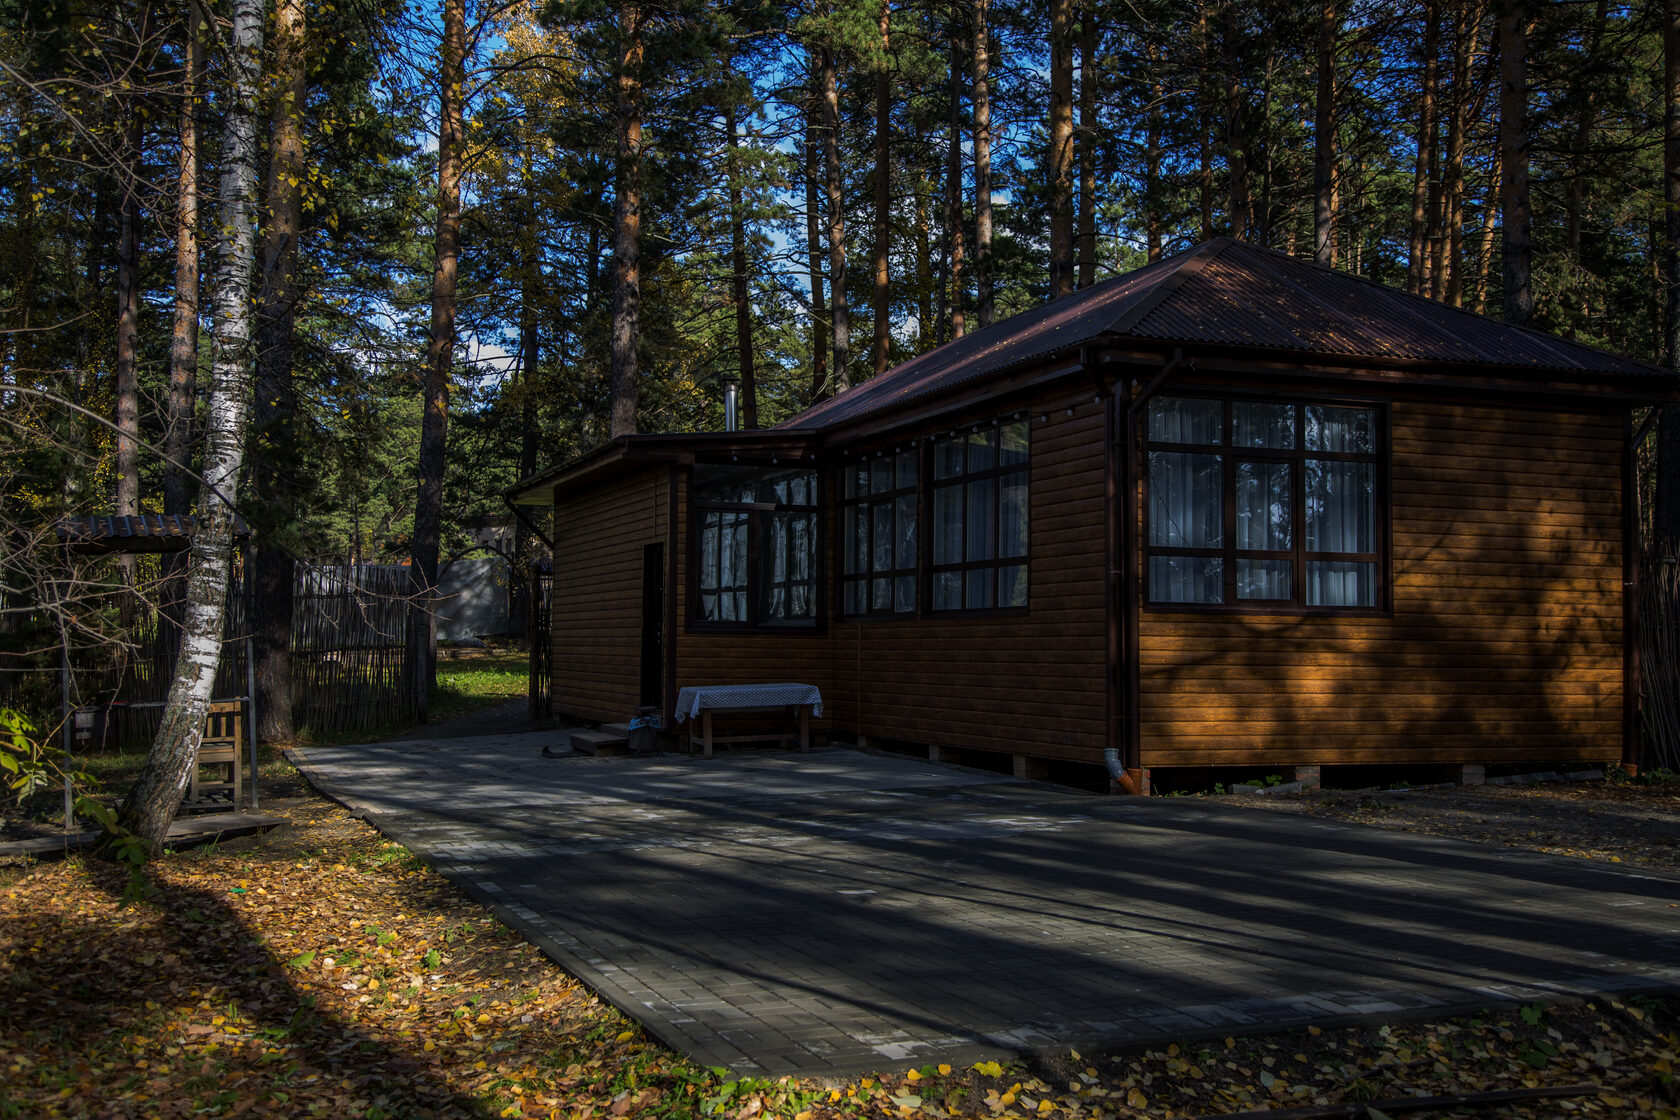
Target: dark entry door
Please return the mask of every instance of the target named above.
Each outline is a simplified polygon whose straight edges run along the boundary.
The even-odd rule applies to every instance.
[[[663,707],[663,627],[664,545],[655,543],[644,546],[643,554],[641,641],[640,703],[645,706]]]

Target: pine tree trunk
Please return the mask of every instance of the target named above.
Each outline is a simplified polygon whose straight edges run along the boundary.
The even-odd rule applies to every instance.
[[[636,432],[639,376],[640,240],[642,194],[642,131],[643,95],[641,70],[643,61],[642,25],[643,13],[640,0],[621,0],[619,15],[620,54],[616,82],[617,159],[615,185],[611,346],[611,389],[609,433],[614,438]]]
[[[1228,0],[1223,18],[1227,165],[1229,194],[1230,236],[1240,239],[1246,237],[1250,220],[1251,198],[1249,189],[1241,75],[1241,37],[1236,4]]]
[[[1664,191],[1665,213],[1662,271],[1666,296],[1663,347],[1665,364],[1672,369],[1680,368],[1680,0],[1664,0],[1661,13],[1663,36],[1664,72]],[[1659,422],[1656,477],[1656,493],[1652,543],[1666,555],[1675,555],[1680,542],[1680,404],[1664,405]]]
[[[195,2],[188,2],[186,14],[185,70],[179,127],[176,190],[175,286],[168,389],[164,424],[163,513],[181,517],[191,513],[193,487],[185,470],[190,458],[195,417],[198,354],[200,266],[198,236],[198,178],[199,172],[198,103],[202,96],[203,59],[200,21],[208,18]]]
[[[465,0],[444,0],[440,76],[437,220],[427,369],[424,377],[422,425],[417,467],[419,476],[412,545],[411,584],[418,609],[410,637],[410,662],[415,674],[414,697],[421,720],[426,718],[428,699],[436,678],[436,608],[440,549],[442,489],[446,455],[449,385],[454,350],[461,215],[461,183],[464,130]]]
[[[995,316],[992,250],[993,236],[990,101],[990,53],[987,0],[973,0],[974,35],[973,44],[973,87],[976,239],[975,252],[976,312],[978,324],[982,329],[991,325]]]
[[[1315,104],[1314,225],[1314,251],[1316,263],[1328,267],[1335,266],[1334,215],[1332,188],[1335,159],[1335,112],[1336,90],[1335,51],[1339,23],[1338,0],[1323,0],[1320,12],[1317,58],[1317,84]]]
[[[727,135],[731,237],[732,297],[735,313],[737,356],[742,427],[750,430],[759,427],[754,362],[754,347],[743,200],[739,169],[736,165],[738,147],[736,105],[731,97],[725,105],[725,124]]]
[[[1050,32],[1048,137],[1050,297],[1053,301],[1070,294],[1074,286],[1073,141],[1073,0],[1050,0]]]
[[[306,104],[305,11],[303,0],[276,0],[273,17],[274,99],[271,120],[267,222],[259,257],[260,283],[257,312],[257,357],[255,406],[254,490],[261,519],[253,567],[255,671],[259,740],[285,743],[295,737],[292,716],[291,649],[294,601],[294,559],[284,540],[284,529],[296,515],[299,457],[295,429],[295,388],[293,380],[293,330],[298,293],[297,273],[302,188],[305,172],[301,117]]]
[[[254,259],[257,180],[257,104],[265,17],[261,0],[232,0],[228,95],[223,104],[224,136],[220,197],[222,201],[213,284],[215,311],[214,349],[207,425],[204,475],[211,489],[201,495],[201,515],[188,552],[188,591],[180,652],[158,731],[141,770],[117,814],[118,828],[139,838],[151,856],[158,853],[188,785],[202,735],[219,660],[232,545],[233,513],[226,500],[236,492],[242,462],[251,383],[251,281]],[[119,837],[106,832],[95,851],[108,858],[117,855]]]
[[[1502,166],[1501,205],[1503,275],[1503,318],[1510,323],[1526,326],[1533,318],[1534,302],[1531,284],[1531,222],[1528,151],[1529,142],[1527,112],[1527,13],[1523,6],[1513,1],[1500,16],[1501,88],[1499,134]]]
[[[1212,138],[1213,118],[1211,77],[1213,65],[1213,56],[1208,25],[1208,11],[1205,2],[1198,5],[1198,29],[1197,39],[1200,64],[1195,98],[1199,153],[1197,184],[1200,220],[1199,241],[1206,242],[1215,236],[1213,220],[1214,209],[1213,196]]]
[[[1143,201],[1147,262],[1154,263],[1162,258],[1163,238],[1161,205],[1162,139],[1164,89],[1156,76],[1157,51],[1152,40],[1145,44],[1146,61],[1151,78],[1149,88],[1150,101],[1146,119],[1145,174]]]
[[[933,308],[934,279],[932,273],[933,248],[931,226],[932,195],[934,187],[925,177],[919,175],[917,181],[915,216],[916,251],[915,256],[918,308],[918,348],[924,351],[937,343],[938,317]]]
[[[962,338],[966,332],[965,303],[966,286],[965,267],[965,235],[963,217],[963,181],[961,101],[962,83],[961,54],[963,42],[954,17],[949,38],[950,58],[948,96],[949,119],[946,176],[947,233],[949,246],[951,338]],[[960,9],[953,7],[953,17]]]
[[[875,193],[872,312],[873,318],[872,373],[878,376],[888,368],[890,348],[889,254],[891,195],[891,133],[890,6],[887,0],[881,0],[879,12],[880,59],[875,78]]]
[[[1078,288],[1086,288],[1095,284],[1096,264],[1095,148],[1098,134],[1096,118],[1097,40],[1095,5],[1087,4],[1081,14],[1079,77],[1079,115],[1076,147],[1079,183],[1077,231]]]
[[[1482,213],[1483,224],[1479,234],[1480,244],[1477,256],[1478,266],[1478,284],[1471,310],[1477,314],[1485,314],[1492,289],[1492,277],[1499,226],[1495,219],[1499,211],[1499,201],[1503,183],[1503,179],[1500,156],[1496,148]]]
[[[822,97],[825,183],[828,207],[827,230],[833,347],[834,385],[842,392],[851,387],[849,340],[849,311],[847,299],[844,205],[839,146],[840,118],[836,63],[833,49],[825,44],[820,51],[819,78]]]
[[[138,111],[132,111],[124,136],[125,166],[119,169],[123,184],[116,282],[116,293],[118,306],[114,398],[114,418],[118,431],[115,449],[115,479],[113,511],[118,517],[139,514],[139,486],[138,317],[140,301],[139,251],[138,246],[140,215],[138,170],[141,164],[142,120]]]
[[[1475,47],[1479,38],[1480,4],[1471,4],[1455,8],[1452,93],[1443,176],[1445,203],[1446,250],[1445,263],[1446,279],[1445,302],[1458,308],[1463,303],[1463,225],[1465,217],[1465,188],[1464,161],[1471,106],[1470,85]]]
[[[812,342],[811,399],[813,403],[828,396],[828,319],[822,263],[823,243],[819,181],[821,174],[821,87],[813,73],[812,87],[807,105],[805,144],[805,190],[808,267],[812,314]]]
[[[1590,161],[1589,147],[1596,118],[1597,88],[1590,86],[1581,93],[1581,104],[1577,115],[1572,146],[1572,170],[1566,194],[1566,247],[1571,261],[1579,268],[1585,269],[1581,258],[1584,214],[1585,181]],[[1584,52],[1583,66],[1589,73],[1595,70],[1608,19],[1608,0],[1598,0],[1593,23]]]
[[[1424,293],[1427,274],[1426,260],[1429,226],[1429,192],[1433,174],[1434,148],[1436,129],[1435,110],[1437,87],[1440,17],[1438,0],[1424,0],[1425,26],[1423,41],[1424,66],[1419,93],[1419,119],[1416,142],[1406,290],[1414,294]]]

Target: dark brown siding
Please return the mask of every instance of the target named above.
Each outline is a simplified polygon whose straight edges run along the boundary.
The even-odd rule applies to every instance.
[[[1620,488],[1622,417],[1396,401],[1392,410],[1393,617],[1293,617],[1143,612],[1141,630],[1142,750],[1149,766],[1361,762],[1602,761],[1620,756],[1622,643]]]
[[[555,571],[553,597],[553,694],[555,710],[595,721],[628,720],[640,700],[643,546],[666,543],[667,510],[666,467],[651,466],[558,502],[555,511]]]
[[[1105,719],[1104,500],[1103,414],[1089,390],[1043,398],[1018,408],[1031,416],[1029,611],[1011,615],[936,615],[898,620],[847,620],[834,623],[833,716],[841,728],[881,738],[1100,763]]]

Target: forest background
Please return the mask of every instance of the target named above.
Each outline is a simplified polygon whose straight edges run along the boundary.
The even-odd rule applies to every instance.
[[[947,340],[1221,234],[1242,238],[1461,307],[1672,365],[1680,220],[1680,2],[1371,0],[802,0],[545,0],[271,0],[265,11],[257,101],[252,437],[234,501],[256,532],[257,632],[283,650],[292,560],[412,563],[421,590],[485,528],[509,522],[500,494],[513,481],[625,432],[721,428],[723,383],[741,384],[745,425],[767,425]],[[216,318],[199,288],[224,225],[228,110],[237,94],[232,0],[0,0],[0,514],[14,561],[70,514],[194,511]],[[290,733],[283,705],[260,705],[270,739]],[[540,540],[518,525],[519,558],[540,554]]]

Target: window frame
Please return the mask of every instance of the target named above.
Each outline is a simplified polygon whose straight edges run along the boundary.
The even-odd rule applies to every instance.
[[[922,617],[980,616],[1020,616],[1029,614],[1034,583],[1032,557],[1033,430],[1031,412],[1023,411],[995,415],[985,421],[968,423],[927,436],[920,469],[923,482],[920,534]],[[990,560],[935,564],[937,492],[942,488],[957,488],[963,495],[964,552],[967,542],[967,483],[988,480],[995,480],[993,504],[994,522],[993,556]],[[966,602],[966,575],[973,570],[993,571],[993,597],[997,594],[996,574],[1001,568],[1021,566],[1027,582],[1026,604],[1018,606],[963,607],[936,607],[935,586],[939,575],[957,571],[964,576]],[[1004,426],[1022,423],[1028,436],[1024,461],[971,472],[967,470],[966,435],[988,427],[998,433],[997,450],[1001,453],[1001,433]],[[1025,546],[1020,557],[998,557],[996,535],[1003,530],[1003,478],[1019,474],[1025,478],[1027,522]],[[936,455],[939,442],[961,436],[965,439],[964,470],[948,479],[936,478]]]
[[[692,632],[740,633],[745,632],[809,634],[825,632],[827,623],[826,538],[827,471],[817,462],[802,460],[785,464],[703,462],[689,465],[685,472],[687,547],[687,631]],[[701,559],[705,514],[718,512],[744,514],[747,519],[747,619],[738,620],[709,620],[702,614]],[[813,524],[811,591],[812,614],[809,619],[765,620],[762,613],[772,586],[774,559],[767,546],[771,536],[768,521],[777,513],[810,514]],[[814,498],[810,506],[778,502],[725,502],[696,500],[695,472],[707,467],[780,469],[805,471],[813,477]]]
[[[1160,396],[1218,401],[1222,406],[1220,444],[1192,444],[1150,440],[1147,405],[1139,419],[1140,476],[1139,595],[1141,609],[1161,613],[1392,617],[1393,567],[1392,423],[1390,403],[1385,400],[1287,392],[1241,391],[1175,387],[1161,391]],[[1217,455],[1221,460],[1221,547],[1212,549],[1150,545],[1152,498],[1148,456],[1153,452]],[[1308,460],[1369,463],[1373,472],[1373,551],[1366,553],[1310,552],[1306,547],[1305,464]],[[1237,548],[1235,480],[1239,461],[1291,464],[1291,547],[1285,551]],[[1219,558],[1223,565],[1223,603],[1153,601],[1150,596],[1150,560],[1156,556]],[[1369,453],[1308,451],[1305,447],[1304,408],[1314,406],[1371,410],[1375,448]],[[1306,603],[1306,564],[1311,561],[1374,563],[1378,588],[1374,605],[1344,606]],[[1295,408],[1295,448],[1238,447],[1232,443],[1235,403],[1288,404]],[[1237,559],[1289,559],[1292,566],[1292,599],[1245,599],[1236,597]]]
[[[917,444],[906,450],[901,445],[890,449],[882,448],[871,454],[847,458],[839,465],[836,484],[839,549],[836,578],[837,617],[849,619],[906,619],[920,617],[925,613],[923,579],[923,492],[928,460],[926,450]],[[872,561],[876,544],[873,509],[884,502],[894,509],[893,567],[876,572]],[[875,463],[885,460],[892,465],[892,488],[879,494],[872,492],[846,497],[846,481],[858,469],[867,468],[872,477]],[[862,508],[872,511],[867,523],[869,565],[863,572],[848,572],[855,542],[846,527],[846,513]],[[906,496],[914,501],[912,517],[916,534],[914,554],[909,568],[897,565],[897,504]],[[884,609],[873,606],[873,582],[882,578],[888,579],[894,605]],[[896,608],[898,580],[909,578],[915,590],[915,601],[909,610]],[[911,455],[917,473],[913,484],[906,486],[899,483],[897,463],[900,455]],[[846,609],[847,586],[859,583],[865,605],[860,611]]]

